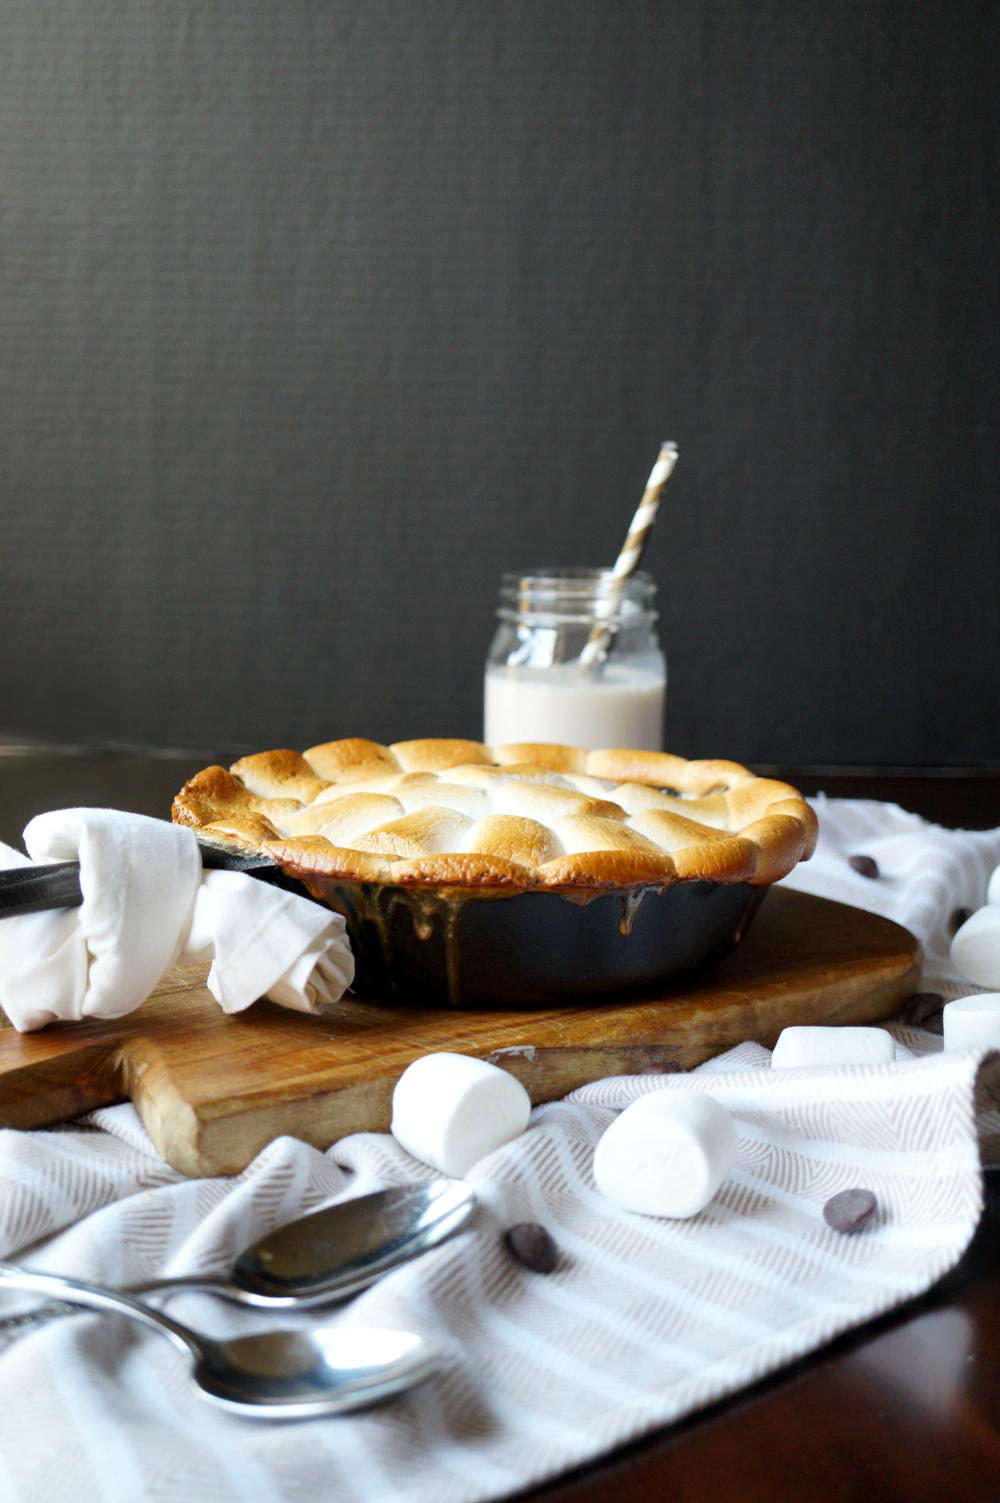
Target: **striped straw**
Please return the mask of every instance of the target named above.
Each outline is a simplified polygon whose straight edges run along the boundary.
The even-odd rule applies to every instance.
[[[613,570],[607,597],[598,603],[596,613],[600,619],[594,627],[580,657],[578,666],[580,673],[588,671],[607,653],[611,632],[605,621],[613,616],[617,608],[623,583],[638,566],[656,518],[662,493],[677,461],[678,451],[675,442],[664,442],[650,475],[644,492]]]

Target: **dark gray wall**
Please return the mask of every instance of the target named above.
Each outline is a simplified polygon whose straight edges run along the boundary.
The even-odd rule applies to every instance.
[[[63,740],[242,750],[363,732],[378,738],[480,731],[480,680],[499,570],[543,562],[611,562],[661,437],[677,438],[683,455],[651,550],[672,673],[667,742],[674,751],[765,761],[936,764],[1000,761],[998,422],[998,4],[796,0],[0,0],[0,733]]]

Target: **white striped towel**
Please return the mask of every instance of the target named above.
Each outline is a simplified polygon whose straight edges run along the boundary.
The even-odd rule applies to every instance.
[[[978,909],[986,903],[986,891],[991,873],[1000,863],[1000,829],[974,832],[948,830],[931,824],[895,805],[861,800],[827,800],[822,795],[809,801],[817,813],[821,829],[814,858],[796,867],[782,885],[878,913],[903,925],[920,938],[925,950],[924,986],[942,992],[948,999],[981,991],[960,976],[950,960],[951,916],[956,908]],[[877,881],[861,876],[847,864],[850,855],[870,855],[878,864],[880,875]]]
[[[482,1203],[470,1230],[383,1281],[331,1318],[341,1324],[414,1328],[444,1348],[450,1361],[439,1379],[382,1408],[346,1418],[270,1426],[210,1411],[187,1386],[183,1362],[167,1344],[116,1318],[84,1315],[53,1323],[9,1343],[0,1356],[0,1496],[8,1503],[209,1503],[308,1503],[314,1499],[448,1503],[508,1496],[732,1392],[927,1288],[959,1259],[976,1226],[982,1198],[973,1095],[983,1053],[930,1053],[941,1041],[900,1028],[894,1065],[770,1074],[768,1051],[748,1043],[685,1077],[625,1077],[599,1082],[535,1111],[527,1134],[477,1165],[468,1177]],[[113,1285],[169,1273],[224,1270],[240,1249],[272,1227],[325,1201],[431,1175],[384,1135],[355,1134],[324,1154],[288,1137],[273,1142],[242,1175],[230,1180],[187,1180],[159,1160],[130,1105],[95,1112],[90,1128],[0,1136],[0,1255]],[[737,1119],[741,1138],[737,1166],[708,1211],[686,1223],[655,1220],[618,1211],[596,1194],[591,1173],[592,1148],[618,1109],[649,1090],[709,1090]],[[543,1221],[564,1250],[561,1267],[549,1278],[531,1274],[508,1259],[498,1234],[522,1219]],[[881,1206],[877,1224],[856,1238],[828,1230],[820,1213],[827,1197],[854,1184],[873,1188]],[[171,1310],[216,1336],[259,1327],[259,1320],[200,1295],[173,1300]],[[942,933],[951,906],[974,901],[970,890],[946,883],[941,895]],[[926,863],[900,879],[896,902],[913,903]],[[832,838],[852,809],[829,803],[820,812]],[[982,854],[990,837],[955,836],[953,845]],[[865,852],[884,860],[867,829]],[[922,825],[907,835],[937,841]]]

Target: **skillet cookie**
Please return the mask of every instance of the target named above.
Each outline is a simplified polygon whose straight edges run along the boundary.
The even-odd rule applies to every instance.
[[[491,748],[467,739],[420,739],[384,746],[358,737],[313,746],[306,753],[278,749],[243,757],[229,769],[211,766],[187,782],[173,803],[173,821],[196,828],[199,838],[234,854],[268,856],[290,873],[368,883],[517,889],[604,890],[696,880],[767,887],[813,853],[817,818],[796,789],[724,760],[687,760],[667,754],[625,749],[587,750],[556,744],[517,744]]]

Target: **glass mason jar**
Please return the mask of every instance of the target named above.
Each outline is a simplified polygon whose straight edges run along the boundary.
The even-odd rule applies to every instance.
[[[621,747],[662,750],[667,665],[655,632],[655,581],[642,571],[614,583],[611,569],[562,568],[541,570],[527,575],[503,574],[500,594],[499,623],[486,663],[484,742],[492,746],[518,742],[562,743],[591,749]]]

